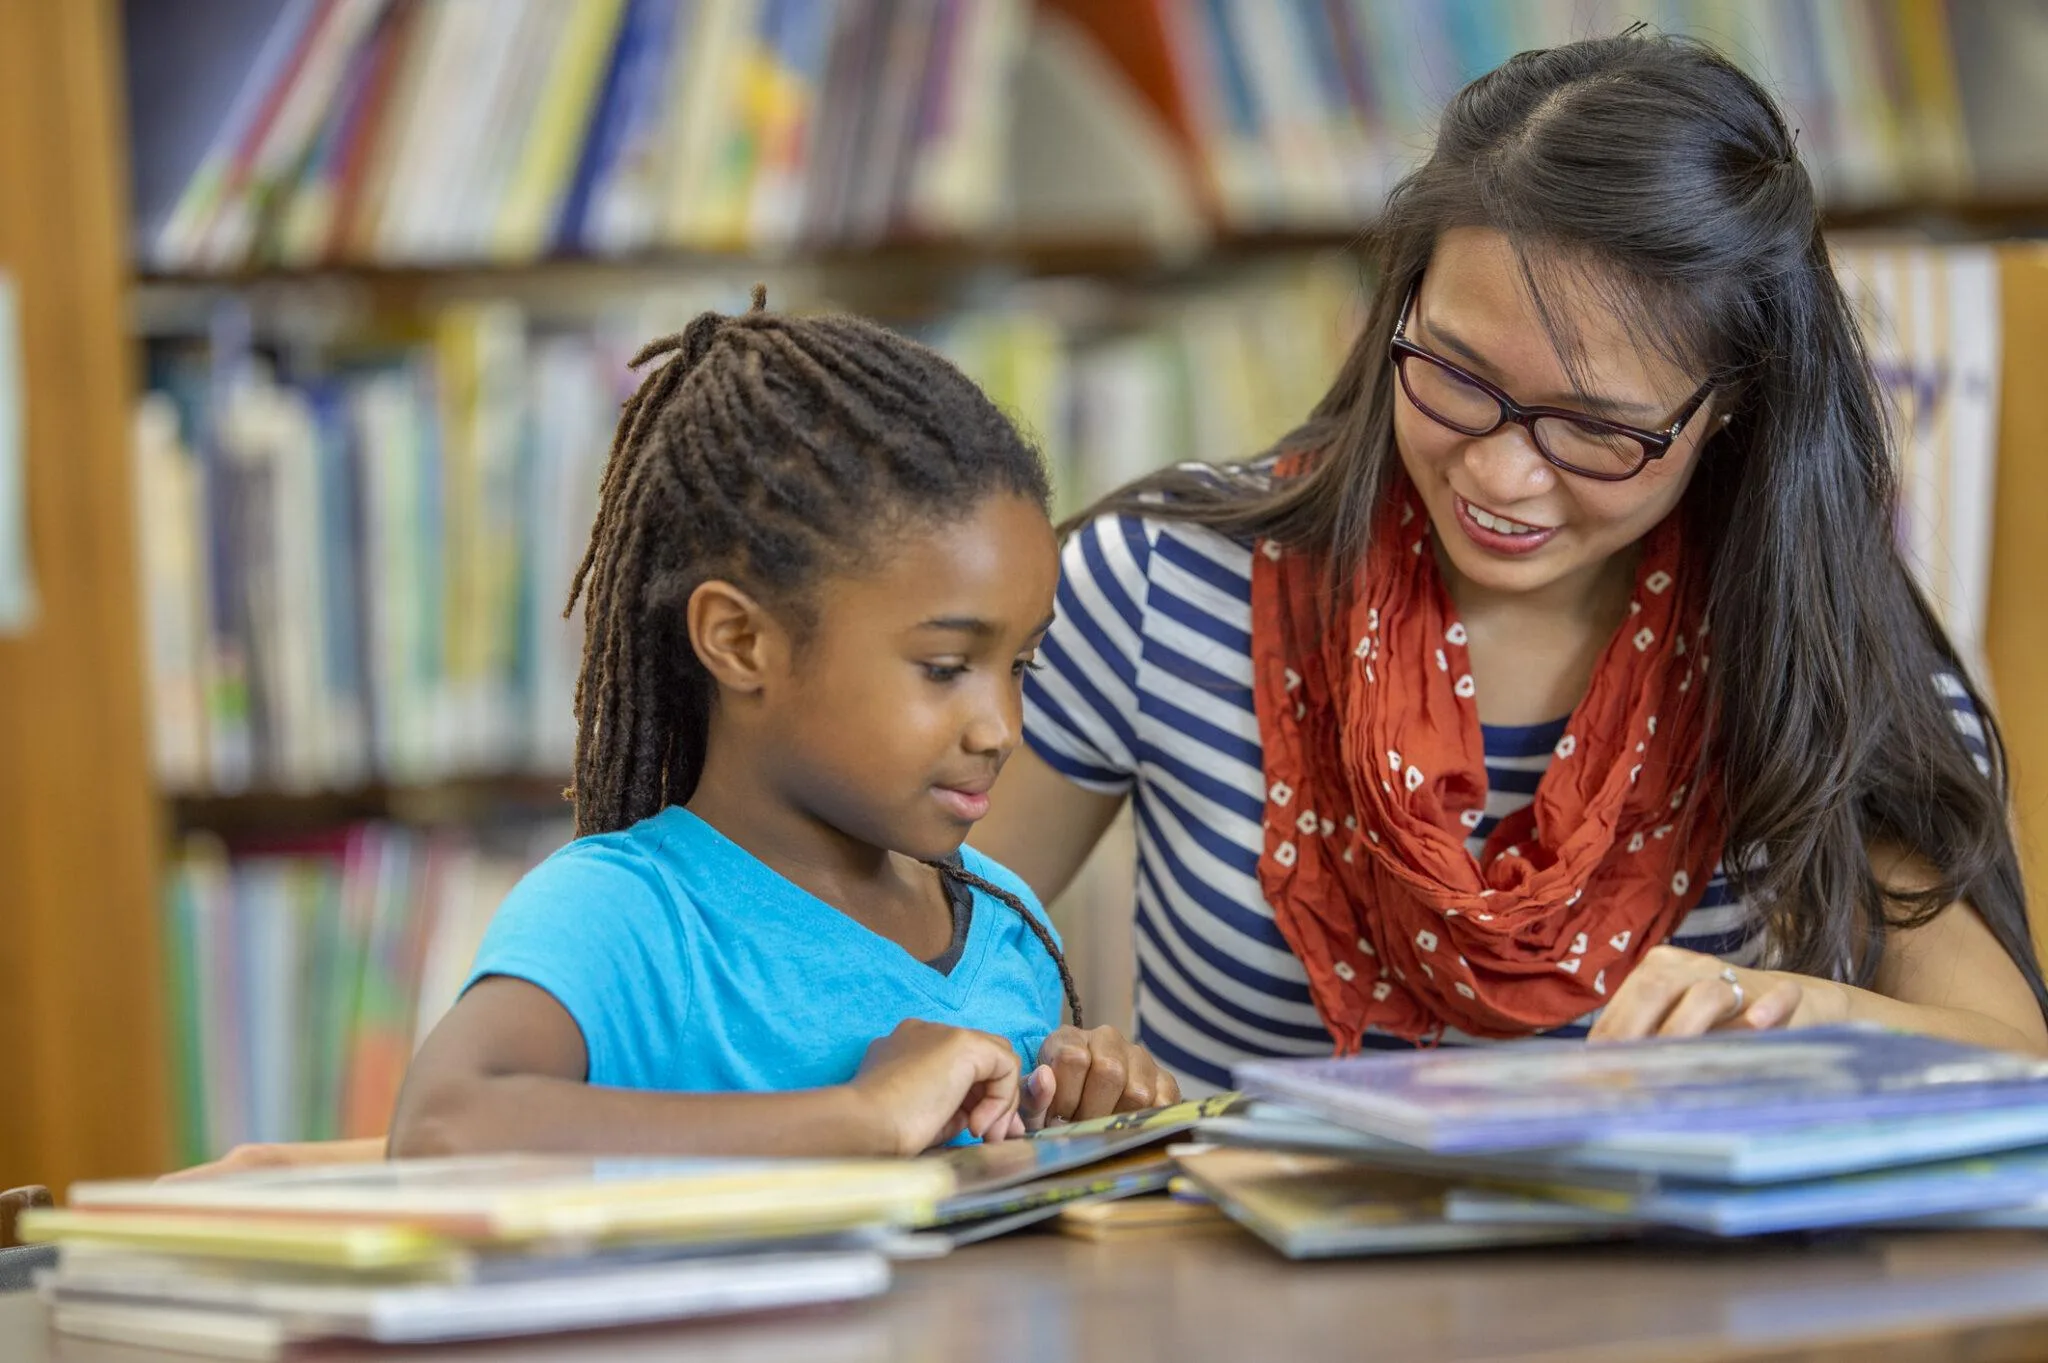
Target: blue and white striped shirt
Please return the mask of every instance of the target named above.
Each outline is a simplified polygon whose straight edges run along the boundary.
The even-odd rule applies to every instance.
[[[1253,1057],[1329,1055],[1334,1044],[1312,1004],[1304,967],[1285,944],[1258,882],[1265,791],[1261,742],[1253,701],[1249,548],[1201,526],[1130,516],[1102,517],[1075,532],[1063,550],[1056,620],[1024,685],[1026,740],[1041,759],[1085,789],[1133,796],[1138,850],[1135,923],[1137,1037],[1192,1092],[1227,1086],[1232,1065]],[[1529,727],[1482,726],[1488,789],[1485,816],[1467,842],[1476,856],[1496,822],[1530,803],[1569,717]],[[1718,866],[1700,901],[1671,935],[1673,944],[1743,965],[1755,965],[1765,947],[1761,918],[1735,896]],[[1967,744],[1988,771],[1983,729],[1959,682],[1939,678]],[[1406,1047],[1405,1039],[1368,1033],[1366,1046]],[[1583,1036],[1595,1013],[1551,1033]],[[1452,1029],[1443,1036],[1447,1045],[1478,1040]]]

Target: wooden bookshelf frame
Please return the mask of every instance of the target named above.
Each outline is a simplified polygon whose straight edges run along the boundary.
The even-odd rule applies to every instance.
[[[2048,958],[2048,832],[2048,655],[2048,459],[2048,409],[2040,401],[2039,376],[2048,363],[2048,244],[2014,243],[2000,250],[2002,354],[1991,576],[1986,645],[1994,697],[2013,773],[2013,804],[2038,953]]]
[[[160,1172],[168,1157],[169,1092],[156,912],[159,859],[146,722],[129,437],[134,388],[122,285],[128,221],[118,15],[110,0],[0,0],[0,265],[18,285],[26,412],[26,495],[39,616],[27,633],[0,641],[0,1034],[0,1186],[36,1182],[60,1191],[79,1178]]]

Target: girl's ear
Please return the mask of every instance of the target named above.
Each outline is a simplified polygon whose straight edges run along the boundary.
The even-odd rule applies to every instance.
[[[699,659],[722,692],[756,695],[770,679],[786,669],[788,646],[787,632],[769,611],[740,587],[718,578],[698,585],[690,595],[685,610],[690,643]]]

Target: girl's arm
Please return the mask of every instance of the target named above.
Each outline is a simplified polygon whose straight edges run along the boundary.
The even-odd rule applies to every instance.
[[[1764,1028],[1860,1021],[2002,1049],[2048,1054],[2048,1025],[2023,975],[1969,904],[1958,901],[1920,927],[1889,932],[1871,990],[1788,972],[1737,969],[1746,1005],[1738,1018],[1721,960],[1665,945],[1651,952],[1615,996],[1592,1031],[1597,1040],[1653,1035],[1690,1035],[1726,1026]],[[1881,845],[1871,852],[1880,882],[1908,889],[1935,883],[1933,871],[1922,857]]]
[[[988,1034],[909,1020],[872,1046],[856,1078],[841,1086],[781,1093],[699,1094],[596,1087],[583,1082],[588,1064],[581,1030],[551,994],[523,980],[494,975],[476,983],[432,1032],[409,1068],[392,1125],[389,1154],[400,1157],[495,1151],[758,1156],[911,1156],[966,1131],[994,1141],[1022,1133],[1019,1066],[1009,1043]]]
[[[1091,791],[1064,777],[1025,745],[1012,755],[993,789],[989,814],[976,826],[970,838],[972,846],[1013,871],[1028,883],[1043,903],[1050,903],[1069,883],[1115,817],[1125,797]]]

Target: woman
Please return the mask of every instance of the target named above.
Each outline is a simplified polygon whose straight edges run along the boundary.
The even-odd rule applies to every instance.
[[[975,841],[1050,898],[1063,887],[1128,796],[1136,808],[1139,1038],[1192,1086],[1224,1085],[1239,1058],[1556,1033],[1611,1038],[1861,1020],[1998,1046],[2048,1051],[2043,992],[2006,815],[2003,750],[1985,709],[1892,542],[1894,471],[1872,375],[1827,257],[1812,187],[1781,116],[1758,85],[1703,45],[1633,34],[1520,55],[1455,97],[1430,160],[1397,189],[1375,231],[1378,294],[1358,344],[1323,403],[1266,458],[1225,470],[1182,468],[1139,482],[1082,518],[1065,545],[1058,619],[1027,688],[1027,736]]]

